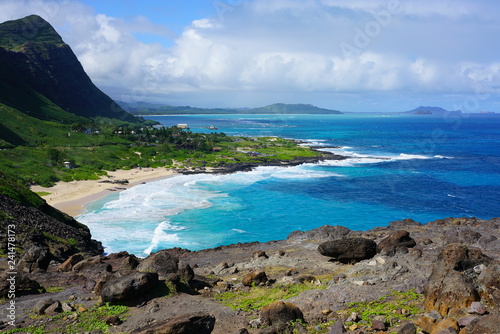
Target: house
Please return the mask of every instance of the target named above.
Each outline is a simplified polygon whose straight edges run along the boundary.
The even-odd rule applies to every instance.
[[[189,129],[188,125],[186,124],[179,124],[178,123],[177,128],[182,129]]]

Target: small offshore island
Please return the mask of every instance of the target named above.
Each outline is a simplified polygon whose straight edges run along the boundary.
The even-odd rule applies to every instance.
[[[0,24],[0,313],[0,332],[10,334],[14,333],[247,334],[343,333],[452,334],[498,334],[500,295],[500,218],[485,220],[470,217],[438,219],[424,224],[410,219],[387,222],[388,226],[362,231],[327,225],[308,231],[294,231],[284,240],[227,245],[195,252],[179,248],[161,250],[142,259],[125,251],[106,255],[101,242],[93,239],[88,227],[47,203],[63,195],[50,192],[63,182],[75,193],[84,181],[92,193],[115,190],[175,173],[230,173],[264,165],[287,166],[344,157],[306,147],[295,141],[273,137],[229,137],[222,133],[198,134],[179,126],[157,128],[155,124],[129,114],[94,85],[73,53],[49,23],[36,14]]]

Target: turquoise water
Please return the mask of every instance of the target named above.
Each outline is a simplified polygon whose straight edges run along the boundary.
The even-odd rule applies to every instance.
[[[500,115],[468,115],[443,117],[424,115],[347,114],[343,115],[240,115],[154,116],[148,117],[168,126],[186,122],[194,132],[211,132],[204,127],[212,125],[228,135],[263,136],[277,136],[302,140],[312,145],[339,147],[326,150],[348,156],[347,160],[333,161],[290,167],[260,167],[252,171],[223,175],[182,175],[134,187],[91,204],[78,219],[89,226],[94,238],[102,241],[108,252],[126,250],[139,256],[164,248],[179,247],[197,250],[231,243],[282,239],[295,230],[307,230],[324,225],[342,225],[355,230],[363,230],[385,225],[392,221],[407,218],[425,223],[439,218],[467,216],[489,219],[500,215]]]

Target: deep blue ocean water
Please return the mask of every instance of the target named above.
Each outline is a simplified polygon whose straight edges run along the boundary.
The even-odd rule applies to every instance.
[[[340,115],[213,115],[151,116],[146,118],[157,120],[167,127],[186,122],[193,132],[211,132],[204,127],[212,125],[228,135],[259,136],[276,136],[304,140],[312,145],[340,147],[324,149],[350,157],[342,161],[329,161],[292,167],[260,167],[250,172],[242,172],[226,175],[181,175],[137,186],[90,204],[78,220],[88,225],[94,238],[103,242],[107,252],[126,250],[139,256],[146,256],[149,252],[172,247],[180,247],[195,250],[240,242],[282,240],[293,230],[308,230],[324,225],[342,225],[354,230],[365,230],[386,225],[391,221],[409,218],[424,223],[440,218],[465,216],[486,219],[500,216],[500,115],[472,114],[442,116],[422,115],[344,114]]]

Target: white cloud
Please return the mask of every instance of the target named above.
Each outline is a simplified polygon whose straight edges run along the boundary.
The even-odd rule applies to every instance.
[[[196,100],[180,102],[201,105],[240,105],[246,100],[258,106],[272,99],[289,95],[289,100],[321,104],[332,96],[351,98],[354,92],[357,104],[360,95],[387,92],[415,94],[470,94],[480,85],[487,85],[492,93],[500,84],[500,62],[497,48],[492,41],[500,29],[496,21],[483,21],[494,16],[490,3],[465,1],[367,0],[339,1],[260,0],[239,2],[219,16],[195,19],[179,36],[175,36],[166,25],[154,24],[145,17],[139,16],[128,19],[112,17],[97,13],[77,1],[24,0],[21,6],[17,0],[5,0],[0,5],[0,21],[37,13],[53,24],[72,47],[90,76],[97,85],[112,93],[114,98],[138,100],[156,99],[166,103],[184,98]],[[138,41],[135,33],[148,33],[176,40],[172,47]],[[345,45],[352,47],[346,54]],[[310,102],[310,97],[319,98]]]

